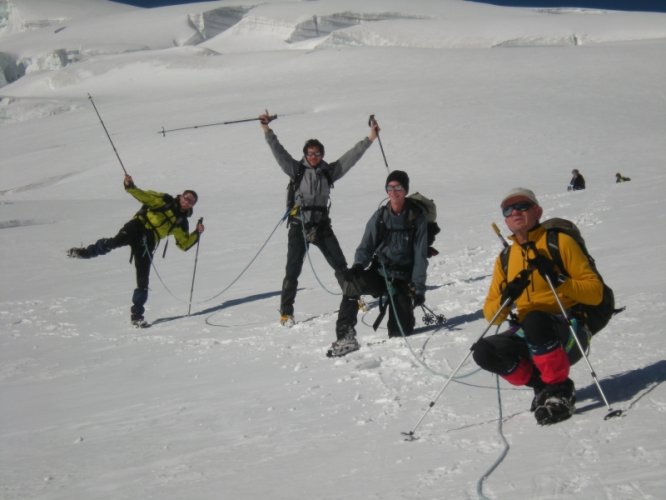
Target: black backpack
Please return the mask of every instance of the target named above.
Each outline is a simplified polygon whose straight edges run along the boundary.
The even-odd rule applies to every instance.
[[[436,205],[433,200],[426,197],[417,191],[406,198],[407,214],[407,220],[409,224],[410,238],[415,230],[415,220],[420,213],[425,213],[427,221],[427,241],[428,247],[427,254],[428,258],[440,254],[433,246],[436,236],[441,230],[436,221],[437,217]],[[385,204],[379,209],[380,213],[377,219],[378,229],[377,228],[378,242],[383,243],[387,236],[387,232],[384,221],[384,215],[387,205]]]
[[[574,239],[588,259],[590,265],[603,284],[603,294],[601,302],[597,305],[576,304],[572,309],[574,316],[583,318],[593,336],[606,326],[614,314],[624,311],[625,307],[615,309],[614,292],[604,281],[596,266],[595,260],[588,251],[584,240],[578,227],[571,221],[561,218],[552,218],[540,223],[547,230],[547,247],[556,266],[564,275],[568,275],[561,257],[558,235],[562,232]],[[508,252],[511,246],[504,249],[500,255],[501,263],[506,276],[508,265]]]

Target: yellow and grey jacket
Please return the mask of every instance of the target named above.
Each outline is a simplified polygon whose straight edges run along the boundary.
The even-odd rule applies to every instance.
[[[195,231],[189,234],[189,226],[187,218],[193,214],[191,209],[186,213],[181,212],[178,199],[164,193],[142,189],[132,186],[125,190],[145,206],[133,217],[139,220],[146,229],[153,231],[156,241],[163,239],[172,234],[178,247],[185,251],[197,243],[200,234]]]
[[[601,302],[603,293],[603,284],[596,272],[591,267],[587,257],[573,238],[560,232],[558,242],[563,263],[568,277],[556,290],[559,298],[566,310],[577,304],[597,305]],[[520,245],[511,237],[514,241],[509,252],[506,275],[499,255],[495,262],[491,285],[483,307],[484,316],[489,322],[501,305],[501,295],[503,288],[523,270],[528,268],[528,260],[534,258],[534,250],[528,248],[528,244]],[[528,312],[539,310],[554,314],[560,314],[559,307],[548,284],[536,269],[531,273],[530,283],[515,302],[516,312],[520,322]],[[547,247],[547,231],[540,224],[528,232],[528,241],[534,243],[538,252],[551,259],[553,258]],[[506,308],[495,320],[495,324],[500,324],[507,316],[509,312]]]

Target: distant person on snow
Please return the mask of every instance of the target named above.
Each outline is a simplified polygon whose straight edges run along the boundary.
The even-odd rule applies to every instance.
[[[616,183],[626,182],[632,180],[628,177],[625,177],[621,175],[622,174],[618,172],[617,174],[616,172]]]
[[[427,223],[426,214],[406,198],[409,190],[409,178],[406,172],[395,170],[388,175],[385,184],[385,189],[389,199],[388,204],[379,208],[368,221],[361,242],[356,251],[352,269],[339,274],[343,293],[336,325],[336,338],[326,355],[330,357],[342,356],[359,349],[355,327],[357,322],[358,300],[362,294],[369,294],[375,297],[391,296],[387,299],[389,310],[388,331],[389,337],[401,336],[401,330],[406,335],[413,333],[415,321],[413,311],[415,306],[424,305],[425,299],[428,246]]]
[[[186,251],[196,244],[205,227],[199,221],[194,232],[189,233],[188,218],[192,216],[194,206],[199,198],[194,190],[186,190],[175,198],[167,194],[151,191],[145,191],[136,187],[131,176],[125,174],[124,183],[125,190],[144,205],[136,215],[121,228],[117,235],[111,238],[103,238],[86,247],[71,248],[68,252],[68,257],[86,259],[103,255],[116,248],[130,246],[135,265],[137,286],[132,295],[131,320],[132,324],[138,327],[145,327],[149,325],[144,319],[144,306],[147,301],[150,269],[154,251],[158,242],[172,234],[179,248]]]
[[[507,247],[506,271],[500,255],[495,262],[492,279],[483,310],[486,319],[490,321],[507,299],[511,301],[494,322],[499,325],[506,319],[511,303],[515,303],[516,310],[508,330],[480,340],[473,346],[473,358],[480,367],[499,375],[513,385],[532,387],[535,393],[531,408],[538,423],[542,425],[555,423],[569,418],[575,411],[575,396],[574,383],[569,377],[570,365],[581,359],[581,354],[545,276],[549,277],[564,307],[568,311],[577,304],[597,305],[602,301],[603,285],[582,249],[572,237],[560,232],[558,238],[560,252],[567,276],[555,266],[547,246],[547,230],[539,223],[543,212],[532,190],[516,187],[505,195],[500,205],[506,224],[512,233],[513,244]],[[573,318],[572,323],[584,349],[589,345],[590,331],[580,318]]]
[[[586,189],[585,180],[583,176],[578,169],[574,169],[571,173],[572,173],[572,177],[569,185],[568,190],[582,190]]]
[[[303,156],[300,160],[292,157],[279,142],[277,137],[269,125],[271,118],[267,111],[259,117],[266,140],[279,166],[290,179],[290,194],[287,202],[289,211],[288,226],[288,244],[286,270],[282,285],[280,309],[280,324],[291,327],[294,323],[294,305],[298,283],[308,246],[312,243],[319,248],[329,265],[338,273],[347,269],[347,262],[331,226],[331,220],[329,216],[330,192],[334,182],[346,174],[360,159],[378,135],[379,127],[376,121],[372,122],[368,136],[359,142],[334,162],[328,163],[323,160],[325,151],[323,144],[316,139],[309,139],[303,147]]]

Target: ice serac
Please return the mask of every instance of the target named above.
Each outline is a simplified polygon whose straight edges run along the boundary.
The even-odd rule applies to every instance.
[[[190,25],[196,30],[197,34],[190,40],[188,44],[197,44],[209,39],[225,31],[240,21],[249,10],[242,7],[224,7],[211,10],[202,13],[190,14],[188,18]]]

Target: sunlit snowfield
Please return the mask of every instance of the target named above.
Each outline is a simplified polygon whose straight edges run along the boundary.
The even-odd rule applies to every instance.
[[[0,3],[0,63],[7,84],[0,88],[0,259],[4,284],[0,298],[0,499],[294,499],[371,499],[514,498],[659,499],[666,487],[664,322],[666,142],[666,14],[580,9],[509,8],[460,1],[426,1],[211,2],[146,9],[100,0],[7,0]],[[449,319],[442,328],[428,327],[408,339],[386,339],[386,329],[371,330],[378,309],[372,299],[358,326],[361,350],[339,360],[326,359],[340,298],[333,274],[315,248],[301,276],[294,328],[281,328],[277,310],[286,253],[286,230],[281,223],[287,179],[271,156],[257,122],[161,131],[256,117],[266,109],[279,116],[272,126],[285,147],[296,156],[307,138],[320,138],[331,162],[366,135],[368,115],[376,114],[388,168],[409,171],[412,189],[436,199],[442,229],[428,273],[427,306]],[[593,340],[590,360],[612,409],[623,409],[623,417],[603,420],[608,411],[584,362],[571,370],[577,389],[577,412],[571,421],[539,428],[528,410],[532,393],[506,385],[467,362],[418,426],[412,442],[400,433],[412,430],[485,327],[480,311],[500,244],[490,224],[504,225],[497,206],[504,192],[519,184],[535,190],[547,215],[571,218],[580,226],[604,276],[626,310]],[[193,215],[206,223],[194,274],[195,250],[182,254],[171,241],[165,259],[158,250],[147,312],[152,328],[137,331],[128,324],[134,273],[126,248],[89,262],[66,259],[66,249],[114,234],[140,207],[123,189],[120,159],[139,187],[173,193],[192,187],[201,197]],[[367,220],[382,200],[387,167],[377,142],[336,186],[332,196],[333,227],[350,262]],[[588,190],[565,191],[573,167],[587,178]],[[118,152],[117,158],[87,95],[92,95]],[[633,181],[615,185],[618,170]]]

